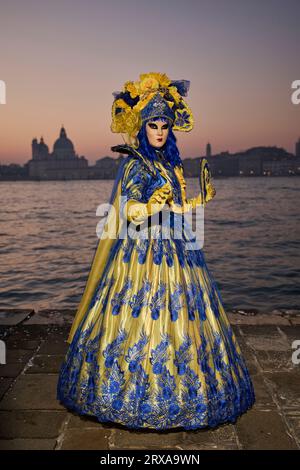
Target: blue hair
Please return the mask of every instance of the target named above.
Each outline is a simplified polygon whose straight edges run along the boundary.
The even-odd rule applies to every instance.
[[[162,120],[169,123],[169,131],[167,139],[165,144],[161,147],[168,162],[174,167],[177,165],[182,165],[182,162],[178,148],[176,144],[177,139],[173,132],[168,119],[161,117],[156,117],[154,118],[148,119],[152,121]],[[137,151],[141,153],[145,156],[152,161],[157,159],[154,147],[149,143],[147,135],[146,126],[146,121],[144,121],[137,135],[138,140],[139,144]]]

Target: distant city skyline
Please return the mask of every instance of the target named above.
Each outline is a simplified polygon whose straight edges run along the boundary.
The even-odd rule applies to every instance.
[[[197,158],[203,156],[209,156],[218,155],[224,153],[234,154],[235,153],[241,153],[248,150],[249,148],[262,147],[277,147],[282,148],[288,152],[296,156],[300,157],[300,136],[295,143],[290,147],[292,147],[291,151],[284,147],[280,147],[275,145],[261,146],[257,145],[253,145],[248,148],[242,148],[235,151],[228,149],[221,149],[216,153],[211,142],[207,142],[205,145],[203,144],[204,149],[203,152],[193,156],[185,155],[185,157],[181,156],[183,158]],[[100,159],[107,157],[113,158],[117,159],[118,157],[109,148],[106,154],[96,156],[94,159],[89,158],[89,156],[84,154],[77,154],[81,158],[85,158],[89,163],[93,165]],[[50,152],[54,150],[55,146],[55,142],[52,144],[50,144],[45,140],[44,135],[40,135],[40,138],[35,137],[30,141],[37,141],[37,143],[45,144],[49,148]],[[31,155],[29,155],[28,158],[23,161],[18,160],[5,162],[0,160],[0,165],[6,165],[11,163],[16,164],[22,165],[27,163],[31,159]],[[32,147],[29,152],[32,153]],[[63,123],[61,127],[65,127]]]
[[[235,152],[231,151],[227,149],[222,149],[218,152],[214,152],[213,146],[211,142],[207,142],[204,150],[203,154],[196,155],[195,158],[203,156],[211,156],[218,155],[224,153],[234,154]],[[35,143],[42,146],[42,147],[46,147],[50,154],[56,150],[57,142],[61,139],[56,139],[52,144],[46,141],[42,135],[38,140],[35,136],[32,140],[32,145]],[[107,154],[98,156],[95,160],[95,162],[91,162],[87,155],[77,155],[77,157],[84,158],[89,162],[94,164],[100,159],[107,157],[118,159],[118,155],[111,151],[110,150]],[[286,149],[289,153],[293,154],[296,156],[300,157],[300,136],[294,144],[292,151],[290,152]],[[61,133],[66,131],[66,127],[62,124],[59,132],[61,138]],[[246,149],[240,149],[240,153],[241,152],[249,150],[245,148]],[[259,147],[260,146],[253,145],[251,148]],[[72,138],[70,141],[73,145]],[[76,149],[76,143],[75,145],[74,152]],[[192,157],[186,156],[187,159]],[[271,144],[269,147],[273,147]]]
[[[235,0],[202,0],[170,1],[102,0],[54,0],[46,4],[33,0],[12,0],[8,2],[0,0],[0,46],[1,60],[0,79],[6,83],[6,104],[0,104],[0,163],[26,163],[31,157],[31,140],[42,137],[49,146],[56,140],[59,128],[64,125],[76,146],[76,153],[87,158],[92,163],[105,155],[115,157],[110,147],[122,142],[122,136],[110,132],[112,93],[121,89],[125,81],[138,79],[140,73],[154,71],[166,73],[171,79],[186,79],[192,81],[187,101],[194,113],[195,125],[192,133],[175,133],[182,158],[205,155],[207,142],[211,143],[213,155],[226,150],[232,153],[258,146],[277,146],[295,154],[295,144],[300,136],[300,106],[291,102],[291,83],[300,78],[299,62],[300,52],[300,2],[296,0],[277,0],[242,2]]]
[[[76,152],[76,147],[67,132],[63,125],[51,149],[41,136],[40,142],[35,137],[32,141],[32,157],[25,165],[15,164],[0,165],[0,181],[25,180],[49,181],[53,180],[115,179],[120,164],[125,157],[123,152],[124,146],[113,147],[114,151],[118,156],[114,158],[107,156],[99,158],[94,165],[90,165],[88,160],[83,156],[79,156]],[[295,145],[295,154],[289,153],[285,149],[274,146],[267,146],[253,147],[237,153],[232,153],[225,151],[216,154],[212,152],[211,144],[207,143],[205,155],[194,158],[183,158],[182,161],[186,177],[198,177],[200,159],[205,157],[210,167],[213,176],[220,177],[237,176],[241,177],[266,176],[300,176],[300,138]]]

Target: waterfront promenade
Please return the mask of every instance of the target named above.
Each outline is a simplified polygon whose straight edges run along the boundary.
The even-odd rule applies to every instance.
[[[256,401],[254,407],[238,419],[234,425],[225,424],[213,430],[206,429],[193,431],[175,430],[157,432],[153,430],[130,430],[118,424],[101,424],[92,418],[80,416],[66,410],[56,399],[56,388],[59,369],[68,345],[66,341],[75,311],[61,310],[0,309],[0,336],[6,347],[6,364],[0,365],[0,449],[51,449],[55,450],[74,449],[94,450],[151,449],[199,450],[212,449],[300,449],[300,364],[293,363],[292,355],[295,351],[292,347],[293,342],[300,339],[300,310],[280,310],[262,313],[238,311],[227,313],[248,366],[255,389]]]

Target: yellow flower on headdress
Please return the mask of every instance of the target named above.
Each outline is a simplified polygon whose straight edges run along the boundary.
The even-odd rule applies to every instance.
[[[146,96],[150,93],[154,92],[161,88],[166,89],[170,85],[171,81],[166,74],[151,72],[153,73],[141,74],[140,77],[140,81],[135,82],[131,81],[127,81],[124,85],[124,92],[128,91],[133,99],[139,96],[145,95]],[[170,88],[175,88],[174,86]]]
[[[134,83],[133,81],[127,81],[124,85],[124,92],[128,91],[130,94],[131,98],[136,98],[139,94],[138,82]]]
[[[167,88],[171,82],[171,81],[167,76],[165,73],[160,73],[150,72],[152,73],[140,74],[140,80],[141,82],[148,78],[156,80],[159,84],[160,87]]]
[[[140,94],[142,94],[153,91],[157,91],[159,87],[159,82],[155,78],[150,76],[147,76],[141,80],[139,86]]]

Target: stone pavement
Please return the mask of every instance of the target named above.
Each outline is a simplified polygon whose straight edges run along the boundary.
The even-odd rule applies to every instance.
[[[292,355],[295,351],[292,346],[293,340],[300,340],[300,310],[278,310],[261,314],[255,312],[235,311],[227,313],[248,366],[255,389],[256,403],[253,408],[239,418],[235,424],[224,424],[213,430],[203,429],[194,431],[174,430],[167,431],[143,430],[131,430],[116,424],[101,424],[91,417],[78,416],[66,410],[56,399],[56,388],[59,368],[68,347],[67,339],[74,312],[65,310],[44,310],[36,312],[32,310],[0,309],[0,336],[6,347],[6,364],[0,364],[0,449],[34,449],[73,450],[154,449],[192,450],[217,449],[300,449],[300,364],[292,363]]]

